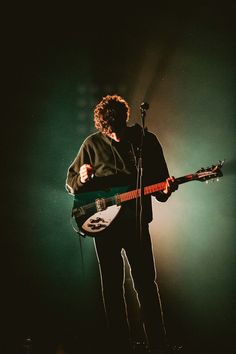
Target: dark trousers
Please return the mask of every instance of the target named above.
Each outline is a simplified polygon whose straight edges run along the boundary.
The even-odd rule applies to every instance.
[[[116,346],[119,345],[123,348],[129,345],[129,332],[124,295],[124,265],[121,250],[124,249],[130,265],[135,289],[138,295],[142,319],[145,327],[145,331],[150,348],[155,348],[164,345],[166,341],[166,336],[162,313],[162,309],[159,295],[157,285],[155,281],[156,275],[151,242],[148,224],[144,225],[141,239],[136,231],[135,222],[132,223],[124,219],[114,224],[111,230],[104,235],[95,237],[95,242],[100,270],[104,304],[111,337]]]

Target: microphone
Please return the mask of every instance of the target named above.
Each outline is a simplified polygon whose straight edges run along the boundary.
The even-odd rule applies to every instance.
[[[146,102],[142,102],[140,106],[140,109],[143,110],[148,110],[149,108],[149,104]]]

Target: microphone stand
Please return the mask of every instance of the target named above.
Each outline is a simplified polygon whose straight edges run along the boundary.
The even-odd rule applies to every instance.
[[[141,117],[142,125],[142,129],[141,142],[139,151],[138,168],[138,189],[140,189],[139,208],[139,232],[140,240],[142,240],[143,226],[143,222],[142,224],[143,218],[143,208],[144,190],[143,177],[144,173],[143,168],[143,149],[145,134],[145,123],[146,111],[149,107],[149,103],[144,102],[140,104]]]

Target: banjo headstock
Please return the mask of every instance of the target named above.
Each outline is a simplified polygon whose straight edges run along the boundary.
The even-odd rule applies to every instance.
[[[215,179],[217,180],[221,177],[223,176],[222,170],[221,170],[225,160],[221,161],[219,161],[218,164],[214,165],[210,166],[212,167],[202,168],[195,173],[194,175],[194,179],[203,182],[209,182],[207,181],[211,179]]]

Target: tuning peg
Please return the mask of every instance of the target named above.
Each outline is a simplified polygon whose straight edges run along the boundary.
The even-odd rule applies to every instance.
[[[205,172],[205,169],[202,167],[196,172],[200,173],[201,172]]]

